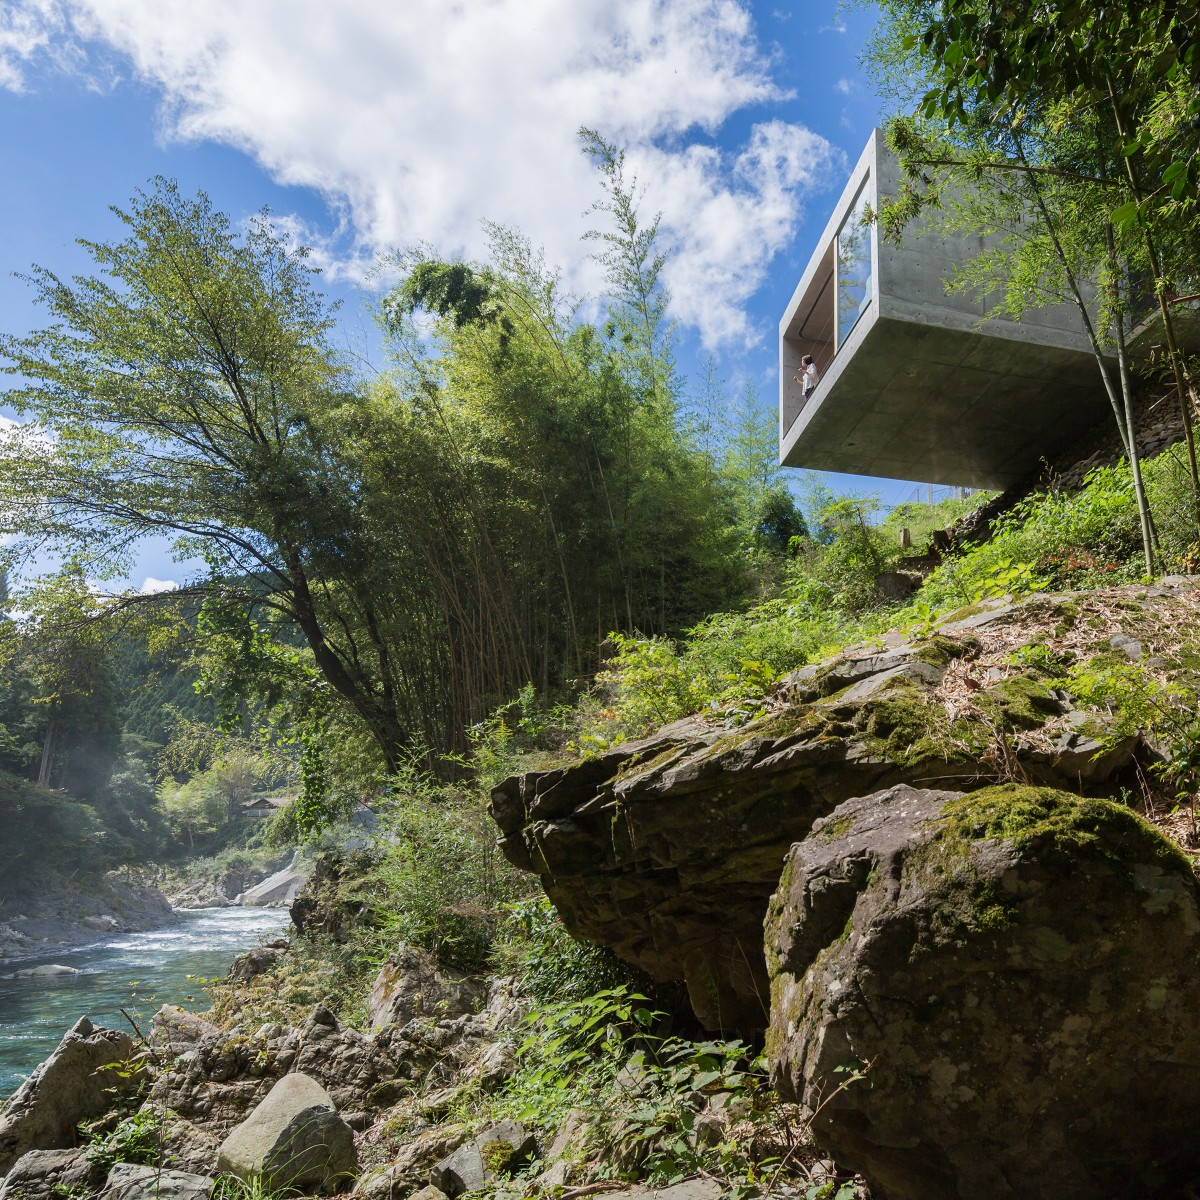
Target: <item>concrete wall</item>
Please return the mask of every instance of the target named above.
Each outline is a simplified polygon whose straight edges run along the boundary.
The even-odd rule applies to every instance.
[[[872,300],[845,343],[824,370],[821,384],[805,406],[793,377],[802,354],[813,352],[804,340],[801,321],[821,269],[828,269],[829,248],[865,180],[872,204],[899,191],[899,168],[877,129],[852,173],[780,324],[780,461],[788,465],[956,485],[1003,487],[1020,480],[1080,424],[1101,419],[1108,406],[1078,311],[1070,304],[1031,310],[1022,322],[984,316],[994,301],[946,294],[945,282],[954,268],[986,247],[981,238],[948,238],[927,226],[906,234],[900,244],[882,243],[873,230]]]
[[[899,244],[883,240],[876,233],[878,260],[878,297],[883,317],[985,334],[1032,344],[1059,346],[1086,353],[1091,351],[1078,309],[1070,302],[1029,309],[1019,323],[1007,317],[986,317],[999,299],[998,295],[980,298],[961,293],[947,294],[946,283],[957,268],[1000,240],[995,238],[947,236],[935,229],[940,216],[935,212],[906,231]],[[875,149],[874,171],[878,196],[893,197],[899,193],[901,179],[898,162],[884,144],[879,130],[869,145]]]
[[[803,337],[800,327],[808,312],[808,303],[831,267],[831,250],[838,231],[854,203],[865,180],[872,179],[882,134],[876,129],[867,143],[832,213],[781,319],[779,343],[780,422],[781,438],[795,426],[803,405],[802,386],[794,381],[803,354],[812,354],[822,377],[816,393],[810,400],[810,406],[829,390],[838,360],[848,350],[846,344],[835,356],[833,340],[819,342]],[[873,296],[871,310],[877,307],[878,285],[878,252],[873,238]],[[829,304],[836,307],[836,286],[830,290]],[[856,332],[871,315],[869,310],[856,326]],[[875,204],[873,193],[868,201]]]

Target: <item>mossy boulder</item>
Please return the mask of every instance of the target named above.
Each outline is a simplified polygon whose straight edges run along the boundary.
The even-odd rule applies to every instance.
[[[456,1197],[466,1192],[474,1192],[499,1179],[505,1178],[528,1161],[536,1151],[535,1138],[520,1124],[511,1120],[504,1120],[478,1134],[434,1166],[431,1173],[431,1183],[449,1197]]]
[[[862,1172],[888,1200],[994,1200],[1051,1195],[1064,1200],[1168,1196],[1200,1172],[1200,1150],[1193,1136],[1200,1114],[1200,889],[1187,859],[1152,827],[1121,805],[1044,788],[1005,785],[963,794],[899,786],[842,804],[792,851],[765,923],[773,1005],[767,1046],[778,1091],[815,1109],[814,1134],[841,1166]]]

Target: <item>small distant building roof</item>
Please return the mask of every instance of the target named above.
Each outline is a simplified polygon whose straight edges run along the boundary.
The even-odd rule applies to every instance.
[[[293,797],[285,795],[278,796],[256,797],[244,802],[242,808],[246,812],[268,814],[282,809],[292,802]]]

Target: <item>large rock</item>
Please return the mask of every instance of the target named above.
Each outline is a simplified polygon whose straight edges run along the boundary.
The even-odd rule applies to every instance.
[[[357,1159],[352,1130],[335,1110],[328,1094],[312,1077],[295,1072],[282,1078],[250,1116],[229,1135],[218,1152],[218,1168],[244,1180],[259,1179],[270,1189],[324,1190],[350,1180],[357,1172]]]
[[[157,1049],[168,1055],[178,1054],[194,1046],[205,1039],[219,1035],[219,1028],[213,1023],[176,1005],[163,1005],[153,1016],[151,1022],[150,1042]]]
[[[660,982],[685,979],[694,1012],[707,1027],[755,1031],[766,1022],[768,983],[760,949],[761,925],[787,849],[839,803],[898,784],[974,787],[983,779],[1024,774],[1037,783],[1066,787],[1113,787],[1113,775],[1129,767],[1138,742],[1135,737],[1108,738],[1103,713],[1077,714],[1067,693],[1051,687],[1036,665],[1022,666],[1014,651],[1077,624],[1110,656],[1111,612],[1135,610],[1152,626],[1157,609],[1191,605],[1195,587],[1187,580],[1150,588],[1115,589],[1084,622],[1085,599],[1072,595],[1032,597],[1018,605],[989,600],[970,607],[926,636],[889,635],[796,671],[775,690],[764,715],[738,728],[699,716],[679,721],[640,741],[621,744],[588,760],[510,778],[493,791],[491,812],[502,834],[500,846],[513,865],[535,872],[573,935],[608,946]],[[1175,615],[1146,644],[1172,645]]]
[[[210,1176],[141,1165],[118,1163],[111,1168],[100,1200],[209,1200],[215,1181]]]
[[[511,1120],[506,1120],[484,1130],[433,1167],[430,1178],[432,1185],[453,1199],[465,1192],[477,1191],[498,1178],[505,1178],[529,1160],[536,1148],[535,1140],[521,1124]]]
[[[840,657],[821,674],[809,671],[788,684],[791,702],[779,712],[734,730],[689,717],[642,741],[626,743],[581,764],[514,777],[493,791],[491,811],[502,832],[501,849],[513,864],[536,872],[566,925],[576,936],[609,946],[660,982],[684,979],[695,1014],[710,1029],[760,1030],[766,1023],[768,985],[760,947],[762,921],[787,849],[810,830],[812,822],[852,795],[927,773],[967,776],[978,768],[960,748],[887,751],[891,710],[925,703],[923,693],[940,681],[950,654],[900,645]]]
[[[8,1101],[0,1118],[0,1175],[7,1173],[17,1159],[28,1151],[66,1148],[74,1145],[76,1125],[82,1120],[99,1115],[111,1105],[114,1096],[135,1086],[141,1071],[129,1071],[128,1064],[134,1044],[127,1034],[95,1027],[87,1017],[82,1017],[67,1033],[51,1056],[40,1065]]]
[[[295,901],[308,881],[310,872],[299,868],[300,855],[297,850],[290,864],[239,895],[234,902],[240,905],[264,907],[288,907]]]
[[[389,1025],[403,1026],[417,1016],[455,1017],[478,1010],[484,994],[484,986],[480,981],[452,975],[442,971],[430,955],[414,947],[403,945],[387,959],[373,983],[368,1002],[368,1014],[371,1030],[377,1030]]]
[[[767,923],[767,948],[773,979],[768,1049],[777,1091],[814,1109],[813,1135],[842,1166],[862,1173],[887,1200],[1010,1200],[1035,1196],[1080,1200],[1165,1196],[1200,1173],[1200,1089],[1200,890],[1189,863],[1170,843],[1126,808],[1055,791],[1007,785],[964,795],[900,787],[845,803],[791,851]]]
[[[105,1172],[89,1160],[86,1147],[68,1149],[29,1151],[19,1158],[0,1186],[0,1200],[44,1200],[48,1197],[83,1192],[103,1181]]]

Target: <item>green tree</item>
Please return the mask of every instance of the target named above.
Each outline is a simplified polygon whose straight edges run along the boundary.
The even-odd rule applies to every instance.
[[[667,317],[669,297],[661,276],[667,257],[657,239],[662,213],[657,213],[648,225],[640,221],[637,178],[627,176],[624,153],[594,130],[584,127],[578,131],[583,151],[600,173],[604,196],[590,210],[608,216],[610,228],[589,231],[584,237],[603,245],[594,257],[606,270],[613,305],[609,315],[613,332],[622,350],[621,357],[631,383],[644,401],[664,403],[673,400],[675,388],[673,348],[674,324]]]
[[[1179,346],[1172,309],[1182,282],[1185,286],[1197,277],[1197,199],[1200,57],[1196,54],[1197,10],[1194,5],[1157,0],[1148,7],[1094,6],[1026,0],[998,7],[973,0],[902,0],[885,5],[884,31],[875,43],[875,55],[916,105],[923,120],[975,146],[994,130],[993,148],[1018,151],[1007,167],[1022,171],[1030,191],[1070,188],[1095,243],[1092,279],[1108,274],[1107,292],[1113,293],[1120,281],[1141,276],[1151,281],[1183,418],[1199,518],[1200,480],[1191,426],[1197,396],[1187,361]]]
[[[423,513],[440,507],[403,489],[374,490],[349,450],[377,442],[398,455],[408,433],[392,419],[390,398],[359,388],[329,342],[334,310],[315,292],[312,270],[262,214],[240,236],[202,193],[191,199],[163,179],[116,214],[128,232],[123,241],[83,242],[99,273],[67,282],[39,267],[28,278],[55,324],[24,337],[0,337],[9,372],[29,380],[8,392],[8,401],[32,420],[6,439],[0,454],[0,523],[29,549],[46,544],[84,556],[92,574],[120,573],[129,547],[141,536],[173,534],[180,553],[202,556],[209,575],[194,588],[227,623],[247,614],[273,614],[301,634],[310,671],[274,680],[276,695],[329,689],[364,722],[389,767],[414,743],[445,744],[445,722],[404,702],[405,676],[385,628],[395,600],[390,585],[431,550],[398,543],[396,506],[417,503]]]
[[[46,786],[64,788],[81,798],[92,799],[103,787],[120,750],[120,702],[114,663],[107,637],[95,620],[102,607],[77,569],[69,568],[21,596],[21,618],[5,622],[0,632],[0,663],[3,673],[11,734],[21,737],[10,765]]]
[[[196,839],[202,839],[223,830],[229,819],[227,797],[213,779],[206,773],[179,785],[165,784],[160,787],[160,801],[166,821],[173,835],[180,839],[186,838],[190,850],[195,848]]]
[[[741,578],[726,514],[707,492],[702,462],[679,430],[657,252],[641,233],[615,158],[607,192],[620,237],[609,248],[641,257],[613,309],[613,334],[577,320],[574,304],[523,237],[493,228],[493,263],[445,264],[425,252],[403,258],[404,279],[384,307],[398,347],[395,372],[367,383],[355,377],[330,344],[334,310],[316,293],[312,269],[262,215],[239,234],[202,194],[190,199],[162,180],[116,215],[126,228],[124,240],[84,243],[97,274],[66,281],[39,267],[29,277],[53,324],[28,336],[0,338],[9,372],[22,378],[6,398],[31,420],[0,446],[0,533],[16,533],[26,553],[45,546],[78,554],[92,577],[121,574],[129,547],[141,536],[171,534],[180,553],[203,558],[206,575],[170,597],[122,598],[111,613],[160,608],[177,627],[186,606],[198,607],[197,682],[217,696],[220,722],[242,733],[266,721],[272,738],[299,741],[310,783],[329,776],[317,761],[321,745],[345,744],[349,717],[371,733],[379,772],[396,773],[413,757],[452,772],[469,726],[529,681],[548,689],[595,663],[602,637],[612,628],[680,629],[739,595]],[[436,314],[432,343],[415,337],[411,314],[418,306]]]
[[[392,327],[428,427],[442,431],[472,493],[472,509],[494,546],[506,547],[492,592],[520,597],[513,616],[534,670],[525,678],[544,688],[596,665],[600,646],[610,629],[679,630],[739,592],[739,576],[723,497],[712,492],[705,463],[681,428],[669,395],[648,403],[636,389],[621,345],[576,315],[576,306],[526,240],[508,230],[491,228],[492,255],[489,263],[443,263],[415,254],[399,258],[406,275],[387,304]],[[432,344],[407,336],[411,313],[420,306],[436,316]]]
[[[924,0],[894,0],[884,6],[884,23],[867,55],[895,99],[914,108],[915,116],[890,122],[889,135],[908,173],[907,183],[881,212],[886,231],[896,234],[919,213],[938,205],[948,228],[990,236],[992,244],[953,282],[982,294],[1001,293],[1000,309],[1018,318],[1028,305],[1066,300],[1074,304],[1094,353],[1135,478],[1147,570],[1153,572],[1155,536],[1133,434],[1133,385],[1125,332],[1142,314],[1132,280],[1152,279],[1169,347],[1174,345],[1162,246],[1180,243],[1181,205],[1157,213],[1153,230],[1137,204],[1126,203],[1144,184],[1130,165],[1138,147],[1128,141],[1127,113],[1152,106],[1157,82],[1144,59],[1111,61],[1088,38],[1086,47],[1076,40],[1078,9],[1021,5],[1009,6],[1001,17],[985,5],[953,0],[943,21]],[[1199,519],[1200,485],[1192,433],[1186,361],[1172,348],[1170,356],[1183,418]],[[1130,23],[1107,10],[1096,17],[1096,32],[1111,39]],[[1172,270],[1195,270],[1193,250],[1176,255]],[[1116,348],[1117,371],[1110,371],[1106,358]]]
[[[778,419],[773,407],[764,404],[752,379],[746,377],[742,382],[725,424],[725,437],[720,463],[722,477],[729,489],[738,515],[738,524],[747,545],[780,557],[787,554],[794,538],[807,536],[807,528],[803,516],[785,482],[784,473],[778,458]]]

